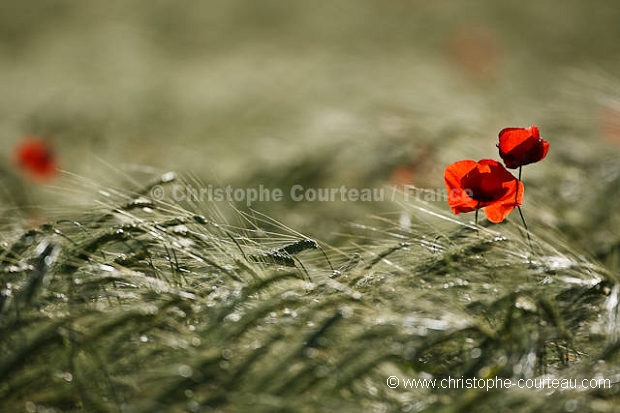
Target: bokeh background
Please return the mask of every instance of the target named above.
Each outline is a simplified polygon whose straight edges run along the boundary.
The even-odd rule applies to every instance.
[[[272,0],[136,1],[0,0],[0,411],[227,411],[431,411],[618,412],[620,221],[620,1],[386,0],[277,1]],[[498,158],[497,135],[503,127],[537,125],[551,148],[545,161],[524,167],[525,200],[523,210],[533,234],[529,244],[516,211],[502,224],[472,231],[473,214],[453,216],[444,200],[392,202],[264,202],[252,206],[151,200],[147,192],[165,171],[179,171],[178,182],[195,186],[291,188],[296,183],[308,188],[377,188],[412,185],[434,192],[442,188],[444,167],[461,159]],[[391,375],[399,377],[609,378],[612,389],[521,391],[387,389],[384,380]],[[15,164],[15,145],[30,134],[48,140],[63,172],[48,182],[33,181]]]
[[[98,184],[130,189],[166,170],[186,172],[206,183],[289,188],[293,184],[317,187],[346,185],[352,187],[411,184],[426,188],[441,188],[444,166],[459,159],[498,158],[495,146],[498,131],[503,127],[537,125],[552,147],[546,161],[525,168],[526,202],[524,208],[533,232],[543,226],[558,231],[578,249],[616,266],[620,227],[616,210],[620,197],[620,78],[620,6],[616,0],[585,1],[407,1],[403,0],[306,2],[276,1],[136,1],[81,2],[47,1],[5,2],[0,6],[0,155],[4,218],[36,216],[39,221],[96,202]],[[280,203],[257,204],[255,208],[311,236],[330,241],[340,226],[399,209],[388,203]],[[31,134],[50,137],[65,173],[49,185],[27,181],[14,166],[13,147],[20,137]]]

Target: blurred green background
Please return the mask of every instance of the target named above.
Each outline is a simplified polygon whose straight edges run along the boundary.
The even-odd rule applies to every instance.
[[[376,0],[290,1],[40,1],[0,2],[0,330],[0,391],[8,408],[150,412],[184,405],[189,411],[248,411],[300,410],[387,411],[401,405],[402,411],[546,411],[614,410],[617,389],[558,392],[489,392],[389,391],[383,384],[390,373],[418,377],[536,377],[550,373],[568,377],[609,377],[617,384],[620,246],[620,9],[619,1]],[[434,191],[443,188],[443,168],[460,159],[498,158],[497,133],[504,127],[537,125],[551,148],[545,161],[524,167],[525,200],[523,210],[534,236],[530,248],[515,211],[504,224],[473,234],[468,227],[419,210],[424,202],[261,202],[250,213],[266,231],[241,230],[243,204],[217,211],[211,203],[127,202],[166,171],[179,171],[189,185],[282,188],[375,188],[410,185]],[[64,173],[47,185],[29,180],[15,164],[15,145],[26,134],[49,138]],[[295,268],[280,268],[288,248],[297,248]],[[429,210],[450,214],[446,201],[430,201]],[[317,240],[327,255],[308,242],[294,243],[305,235]],[[473,213],[454,218],[470,222]]]
[[[605,261],[616,260],[620,227],[615,210],[619,200],[620,96],[620,5],[615,0],[586,1],[407,1],[403,0],[304,2],[280,1],[140,1],[79,2],[53,1],[3,2],[0,6],[0,131],[4,216],[23,216],[24,205],[36,205],[42,218],[96,201],[96,184],[131,188],[165,170],[187,171],[206,183],[289,188],[293,184],[318,187],[332,186],[377,187],[387,184],[412,184],[427,188],[441,188],[444,166],[459,159],[499,158],[495,146],[498,131],[503,127],[537,125],[552,147],[546,161],[525,168],[526,214],[534,232],[543,225],[564,232],[575,244]],[[313,236],[329,240],[341,225],[370,215],[398,210],[397,205],[350,203],[264,203],[255,208]],[[50,186],[37,185],[21,178],[11,160],[14,143],[27,134],[51,136],[63,169],[82,178],[66,173]]]

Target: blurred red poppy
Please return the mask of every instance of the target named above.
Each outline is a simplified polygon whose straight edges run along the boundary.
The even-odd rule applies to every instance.
[[[500,131],[499,136],[499,143],[498,145],[500,156],[503,160],[507,168],[514,169],[544,159],[547,154],[549,146],[548,142],[540,138],[539,129],[535,126],[531,126],[527,128],[506,128]]]
[[[459,161],[448,166],[445,171],[444,178],[445,184],[448,191],[448,202],[452,210],[456,214],[473,211],[482,208],[490,222],[501,223],[512,210],[522,204],[524,188],[522,182],[515,177],[498,162],[493,160],[484,159],[478,162],[471,160]]]
[[[33,136],[24,137],[16,146],[15,151],[15,158],[18,165],[32,180],[48,181],[54,178],[57,174],[57,164],[55,155],[48,143],[38,137]]]
[[[392,186],[403,187],[414,184],[416,173],[414,166],[410,165],[403,165],[398,167],[394,170],[390,176],[389,181]]]
[[[602,137],[609,143],[614,144],[620,144],[620,105],[616,104],[616,106],[607,105],[600,108],[599,115],[599,124]]]
[[[448,56],[452,62],[453,66],[472,79],[479,81],[486,79],[494,75],[501,66],[503,55],[502,50],[497,40],[498,36],[491,28],[469,24],[465,24],[457,27],[449,34],[447,48]]]

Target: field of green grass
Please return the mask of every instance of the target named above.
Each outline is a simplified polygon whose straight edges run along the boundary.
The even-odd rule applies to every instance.
[[[304,3],[280,1],[128,2],[74,2],[55,0],[0,5],[0,412],[258,412],[367,411],[371,412],[620,411],[620,214],[620,7],[615,1],[520,2],[480,0],[465,3],[394,0]],[[443,169],[461,159],[498,159],[497,134],[504,127],[537,125],[550,146],[548,157],[523,169],[525,215],[531,243],[515,210],[503,224],[474,223],[474,213],[453,215],[444,197]],[[52,146],[62,172],[50,183],[31,181],[15,163],[14,145],[27,135],[43,136]],[[341,189],[374,193],[372,200],[311,200],[312,193]],[[553,381],[601,380],[601,387],[522,389],[517,384]],[[478,385],[508,380],[513,387],[489,390]],[[447,378],[461,379],[466,388],[440,388]],[[238,200],[213,199],[229,187]],[[407,386],[417,379],[435,383],[435,388]],[[253,190],[262,191],[262,200],[247,202]]]

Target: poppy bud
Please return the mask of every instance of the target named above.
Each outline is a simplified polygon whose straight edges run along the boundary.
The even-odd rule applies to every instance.
[[[499,142],[498,146],[500,156],[503,160],[507,168],[514,169],[528,164],[537,162],[545,158],[550,144],[539,136],[539,130],[535,125],[527,128],[506,128],[499,132]]]

